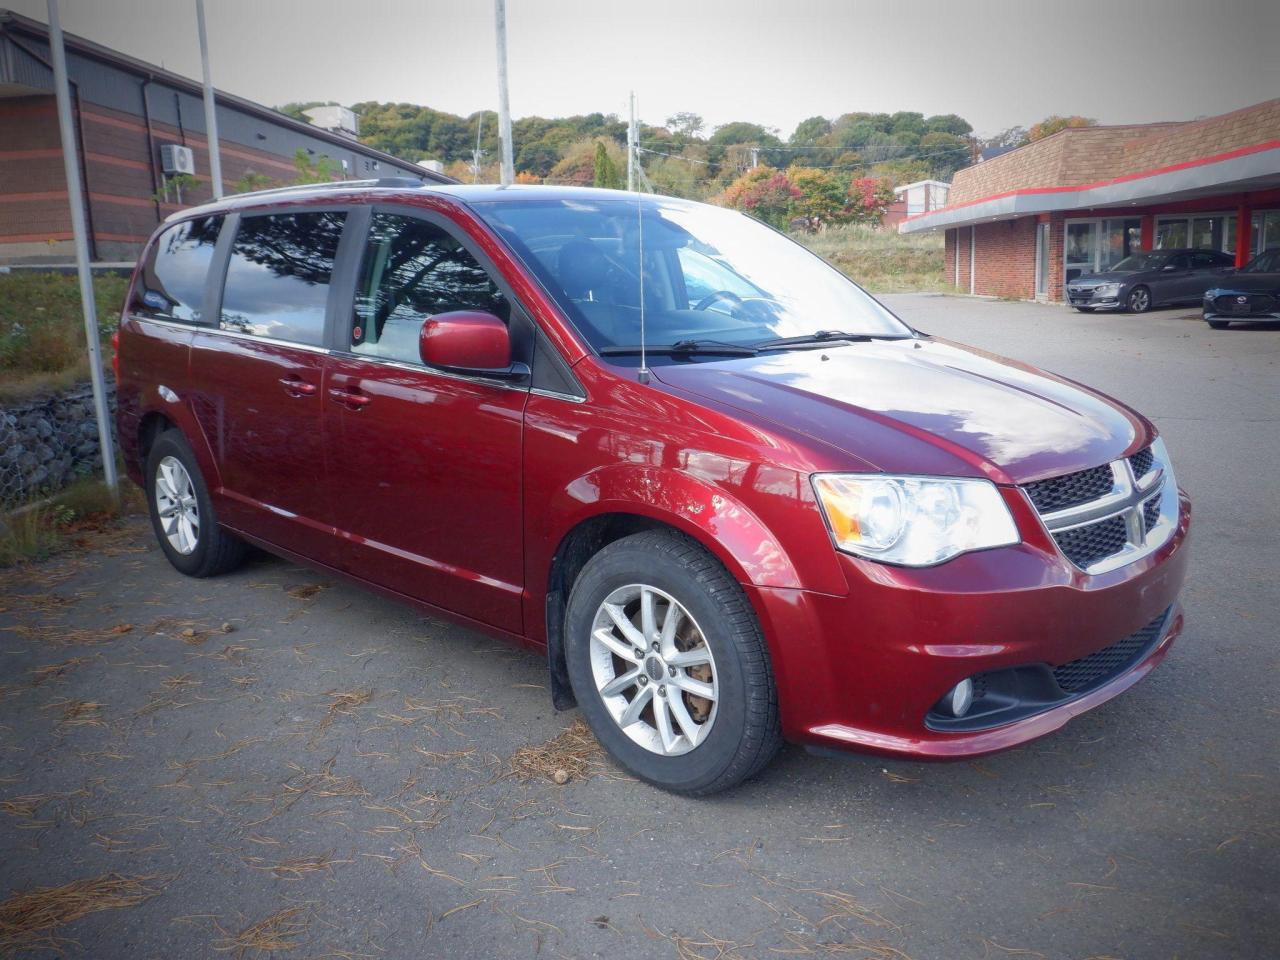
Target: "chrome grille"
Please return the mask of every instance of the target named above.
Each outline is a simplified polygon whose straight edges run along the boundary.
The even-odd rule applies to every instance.
[[[1083,569],[1122,550],[1128,540],[1127,522],[1122,515],[1053,534],[1054,539],[1065,556],[1075,564]]]
[[[1146,476],[1151,469],[1154,463],[1154,456],[1150,447],[1148,447],[1129,457],[1129,462],[1133,470],[1134,477],[1140,479]]]
[[[1094,468],[1027,484],[1023,488],[1062,554],[1077,567],[1089,574],[1098,574],[1135,560],[1157,548],[1171,536],[1177,516],[1177,492],[1162,444],[1158,442],[1128,457]]]
[[[1024,488],[1039,512],[1047,513],[1095,500],[1111,491],[1113,483],[1112,471],[1108,465],[1098,467],[1028,484]]]

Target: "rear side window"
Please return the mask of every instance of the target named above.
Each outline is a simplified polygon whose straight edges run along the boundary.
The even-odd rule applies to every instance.
[[[323,344],[326,307],[333,268],[345,213],[329,211],[242,217],[228,264],[220,320],[223,329],[309,345]]]
[[[463,309],[490,312],[509,322],[510,305],[484,268],[457,239],[435,224],[412,217],[378,213],[373,216],[363,257],[351,330],[351,349],[359,354],[415,363],[419,361],[418,337],[423,321],[434,314]]]
[[[177,223],[163,232],[147,257],[134,295],[133,312],[145,316],[190,323],[200,323],[203,318],[205,283],[222,221],[222,217],[209,217]]]

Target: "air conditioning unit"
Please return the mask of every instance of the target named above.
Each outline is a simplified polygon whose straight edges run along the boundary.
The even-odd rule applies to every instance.
[[[180,174],[194,175],[195,171],[193,152],[189,147],[173,144],[166,144],[161,146],[161,159],[163,172],[166,176]]]

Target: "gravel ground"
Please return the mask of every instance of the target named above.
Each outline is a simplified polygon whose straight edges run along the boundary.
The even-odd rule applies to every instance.
[[[1183,310],[1135,317],[1085,317],[1054,306],[903,295],[886,301],[917,327],[1038,364],[1132,401],[1161,427],[1196,510],[1193,576],[1185,594],[1188,628],[1163,666],[1134,690],[1034,745],[979,762],[927,765],[863,757],[819,758],[789,747],[757,781],[712,800],[678,799],[629,780],[601,757],[572,714],[552,712],[540,659],[269,556],[217,581],[187,581],[168,567],[141,519],[79,553],[5,576],[0,591],[0,901],[0,955],[41,910],[69,922],[43,932],[77,957],[610,957],[741,958],[838,955],[859,958],[1265,958],[1280,950],[1280,707],[1275,619],[1280,451],[1276,382],[1280,329],[1209,331]]]

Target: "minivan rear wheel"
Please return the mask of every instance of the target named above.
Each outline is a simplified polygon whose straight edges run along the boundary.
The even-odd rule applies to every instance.
[[[614,541],[589,560],[572,588],[566,613],[566,659],[571,683],[589,726],[612,757],[635,776],[664,789],[690,795],[706,795],[732,787],[761,770],[772,758],[781,744],[777,697],[767,650],[758,622],[741,588],[718,561],[694,541],[673,531],[648,531]]]
[[[177,430],[169,430],[158,436],[148,453],[146,471],[146,488],[150,517],[159,545],[169,561],[177,570],[189,576],[203,578],[227,572],[239,565],[247,551],[244,542],[219,526],[204,480],[188,443]]]

